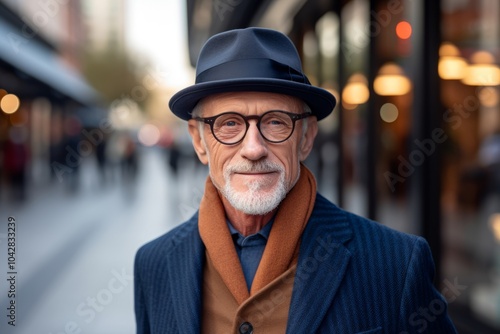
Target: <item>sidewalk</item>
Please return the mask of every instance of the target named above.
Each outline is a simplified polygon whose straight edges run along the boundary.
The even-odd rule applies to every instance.
[[[116,183],[102,187],[98,184],[97,169],[89,162],[82,166],[82,178],[85,182],[79,192],[70,196],[60,185],[56,184],[34,195],[23,205],[13,206],[0,205],[1,219],[5,220],[0,233],[6,233],[7,216],[15,216],[17,223],[17,237],[16,328],[8,326],[4,314],[0,326],[0,333],[25,333],[56,334],[63,333],[124,334],[136,332],[133,310],[133,261],[135,252],[140,245],[166,232],[193,214],[201,196],[206,173],[202,169],[194,174],[189,165],[182,169],[178,179],[174,179],[167,168],[165,157],[158,150],[144,150],[141,155],[139,172],[135,186]],[[0,264],[2,275],[6,275],[6,241],[0,238]],[[0,287],[2,295],[7,291],[6,279],[2,277]],[[0,306],[6,311],[6,300],[2,297]]]

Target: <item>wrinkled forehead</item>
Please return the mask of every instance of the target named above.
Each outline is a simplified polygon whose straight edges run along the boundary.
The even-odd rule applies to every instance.
[[[245,114],[260,114],[270,110],[280,110],[298,113],[303,111],[304,102],[296,97],[282,94],[261,92],[230,92],[212,95],[201,100],[199,104],[204,117],[208,117],[222,112],[233,111]]]

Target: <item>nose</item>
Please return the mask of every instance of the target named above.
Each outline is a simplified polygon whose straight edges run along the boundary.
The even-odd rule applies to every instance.
[[[241,144],[240,154],[246,159],[256,161],[262,159],[268,155],[268,150],[267,143],[258,130],[257,125],[255,120],[251,120],[250,125],[248,129],[244,139]]]

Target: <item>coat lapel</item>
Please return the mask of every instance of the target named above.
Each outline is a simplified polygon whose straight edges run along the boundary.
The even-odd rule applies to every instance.
[[[179,241],[174,249],[167,255],[170,266],[168,272],[170,285],[169,289],[170,297],[173,302],[174,310],[177,319],[178,329],[180,333],[200,333],[201,300],[202,292],[203,267],[205,256],[205,249],[199,235],[197,227],[188,233],[184,239]]]
[[[318,194],[316,205],[310,220],[304,232],[301,243],[298,262],[288,320],[287,333],[312,333],[316,332],[333,300],[345,274],[351,255],[345,244],[352,238],[352,231],[350,223],[342,210],[329,203]]]

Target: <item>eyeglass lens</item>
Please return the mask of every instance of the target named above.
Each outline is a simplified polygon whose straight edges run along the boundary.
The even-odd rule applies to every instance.
[[[291,134],[294,128],[294,122],[288,114],[278,111],[272,111],[262,115],[258,125],[261,135],[267,140],[273,142],[278,142],[286,140]],[[224,143],[235,143],[239,141],[245,136],[247,129],[246,121],[242,115],[235,113],[227,113],[219,116],[215,121],[213,125],[213,133],[218,140]]]

